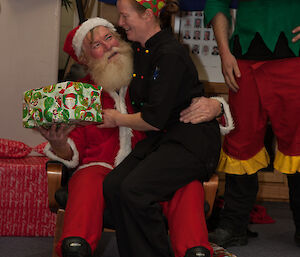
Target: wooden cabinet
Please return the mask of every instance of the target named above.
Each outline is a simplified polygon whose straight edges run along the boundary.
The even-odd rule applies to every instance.
[[[288,187],[286,175],[283,174],[275,170],[274,171],[270,170],[271,171],[259,171],[258,175],[259,179],[259,191],[257,197],[259,200],[270,201],[288,201],[289,197]],[[224,99],[228,100],[228,89],[224,83],[219,83],[205,82],[204,80],[205,91],[208,96],[220,96],[224,97]],[[224,173],[219,173],[219,185],[218,194],[223,196],[224,192],[225,181],[224,177],[225,177]]]
[[[268,172],[264,171],[263,172],[259,172],[259,186],[260,184],[258,195],[258,199],[262,200],[279,201],[288,201],[289,199],[289,193],[286,174],[285,175],[281,173],[276,170]]]
[[[289,199],[289,195],[286,175],[283,174],[275,170],[273,171],[261,171],[258,173],[259,181],[259,189],[257,197],[258,200],[267,201],[288,201]],[[224,180],[225,174],[223,173],[219,173],[219,182],[218,195],[222,195],[224,194],[225,182],[225,178]]]

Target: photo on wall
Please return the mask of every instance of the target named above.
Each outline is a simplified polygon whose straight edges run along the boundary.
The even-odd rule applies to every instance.
[[[203,11],[182,11],[178,17],[176,17],[178,28],[177,34],[179,35],[179,38],[184,45],[187,46],[190,52],[193,59],[199,63],[198,68],[199,75],[201,80],[206,80],[212,82],[224,82],[223,76],[221,70],[221,63],[217,44],[214,35],[213,30],[210,24],[206,26],[204,22],[204,15]]]
[[[204,14],[203,10],[205,6],[205,0],[194,1],[190,0],[181,1],[181,11],[179,15],[175,17],[174,29],[175,33],[179,36],[179,40],[189,49],[192,58],[196,63],[200,80],[208,81],[211,82],[224,83],[224,80],[221,69],[221,62],[219,54],[219,50],[217,44],[212,27],[210,24],[205,25],[204,18]],[[236,0],[232,0],[231,6],[232,24],[231,32],[234,28],[237,3]]]

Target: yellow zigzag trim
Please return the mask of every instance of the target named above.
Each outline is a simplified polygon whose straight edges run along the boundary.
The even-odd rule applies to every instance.
[[[239,175],[248,174],[250,175],[255,173],[259,170],[268,166],[269,162],[270,162],[268,154],[265,148],[262,148],[256,155],[249,159],[245,160],[239,160],[229,156],[221,149],[221,153],[218,167],[217,171],[226,173],[231,174],[235,174]],[[277,151],[274,162],[274,169],[286,174],[293,174],[298,171],[300,173],[300,156],[291,156],[285,155],[279,151]]]
[[[286,174],[293,174],[298,171],[299,173],[300,171],[300,156],[291,156],[285,155],[279,151],[276,154],[274,162],[274,168],[279,171]]]
[[[256,155],[249,159],[245,160],[239,160],[228,156],[222,149],[221,152],[219,163],[217,170],[217,171],[224,172],[230,174],[234,174],[241,175],[246,174],[250,175],[255,173],[259,170],[263,168],[267,167],[270,161],[269,156],[265,148],[262,148]]]

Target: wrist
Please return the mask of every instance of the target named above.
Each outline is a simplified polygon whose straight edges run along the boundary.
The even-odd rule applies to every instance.
[[[50,145],[53,152],[57,155],[65,159],[69,159],[71,156],[71,149],[68,143],[51,143],[50,141]]]
[[[117,127],[122,126],[126,126],[126,116],[123,114],[119,112],[118,111],[114,117],[114,125]]]

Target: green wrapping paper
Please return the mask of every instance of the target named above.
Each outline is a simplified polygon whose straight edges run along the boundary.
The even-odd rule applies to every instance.
[[[78,82],[64,82],[37,89],[32,89],[24,92],[23,105],[23,126],[26,128],[32,128],[38,126],[50,126],[54,123],[66,123],[71,124],[78,123],[83,124],[100,123],[103,121],[101,111],[102,111],[101,98],[102,88],[99,86]]]

